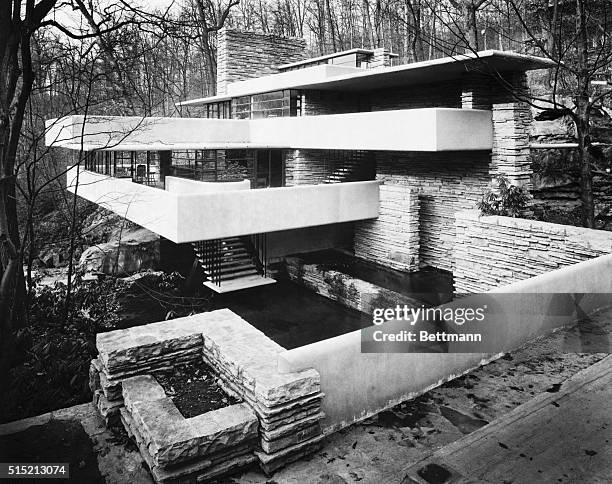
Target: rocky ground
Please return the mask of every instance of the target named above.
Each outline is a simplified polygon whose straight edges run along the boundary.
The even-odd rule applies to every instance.
[[[612,328],[612,309],[598,314],[579,328],[562,330],[532,342],[506,356],[467,375],[426,393],[416,400],[404,403],[329,437],[323,449],[311,457],[292,464],[268,477],[255,468],[241,475],[228,478],[224,482],[238,484],[333,483],[338,484],[354,482],[373,483],[400,483],[405,467],[426,457],[436,450],[485,425],[544,392],[556,393],[568,378],[600,360],[610,352],[610,332]],[[31,425],[44,424],[52,420],[79,420],[92,440],[93,450],[97,456],[99,470],[109,483],[129,482],[136,484],[152,482],[142,463],[140,456],[121,434],[113,433],[104,428],[91,405],[85,404],[42,416],[28,422],[0,426],[0,435],[15,433]]]

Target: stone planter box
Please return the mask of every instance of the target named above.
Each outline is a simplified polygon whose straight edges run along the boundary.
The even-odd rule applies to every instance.
[[[247,404],[241,403],[218,409],[190,418],[183,417],[171,399],[165,393],[163,387],[151,376],[146,375],[127,378],[122,383],[122,393],[125,406],[121,410],[121,419],[128,433],[136,442],[157,483],[180,482],[199,482],[238,470],[257,460],[253,452],[257,444],[258,432],[258,418]]]
[[[286,350],[228,309],[223,309],[183,318],[99,334],[97,338],[98,357],[92,361],[90,369],[90,385],[94,394],[94,402],[106,421],[120,420],[135,441],[158,482],[197,482],[233,471],[256,460],[265,473],[269,473],[320,448],[323,438],[320,422],[324,416],[321,410],[322,395],[318,372],[313,369],[281,374],[277,370],[277,356]],[[172,401],[150,374],[158,370],[170,369],[176,364],[203,360],[216,373],[226,391],[244,402],[187,419],[182,416]]]

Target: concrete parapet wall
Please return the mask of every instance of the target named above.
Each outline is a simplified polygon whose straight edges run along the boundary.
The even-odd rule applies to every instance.
[[[456,293],[470,293],[483,292],[556,269],[607,254],[612,253],[612,232],[556,224],[525,219],[496,216],[483,216],[477,211],[464,211],[456,214],[456,239],[454,247],[454,280]]]
[[[387,111],[332,114],[321,116],[275,117],[260,119],[228,119],[90,116],[86,118],[76,115],[47,121],[46,145],[81,150],[104,149],[122,151],[162,151],[192,149],[214,149],[281,148],[323,150],[386,150],[409,151],[467,151],[492,149],[493,135],[490,111],[443,108],[424,108]]]
[[[179,242],[209,239],[301,228],[373,218],[378,216],[379,185],[377,181],[367,181],[320,185],[311,185],[200,194],[187,194],[178,200],[177,223],[179,230]]]
[[[128,179],[113,178],[84,170],[80,170],[78,190],[76,186],[77,167],[68,170],[68,188],[71,192],[100,205],[176,243],[181,243],[219,238],[310,227],[374,218],[378,216],[379,183],[375,181],[356,182],[309,186],[271,188],[258,190],[239,189],[196,192],[181,192],[161,190],[132,182]]]
[[[343,335],[281,353],[278,357],[279,370],[292,372],[307,368],[315,368],[320,376],[321,391],[325,393],[322,408],[327,417],[323,420],[324,432],[330,433],[375,414],[400,402],[417,396],[480,365],[498,358],[502,354],[450,353],[361,353],[361,330]],[[554,326],[564,326],[598,309],[612,305],[612,255],[606,255],[513,284],[488,293],[492,295],[498,292],[513,294],[511,307],[503,308],[510,317],[496,319],[505,338],[497,343],[503,346],[503,351],[511,351]],[[587,295],[573,312],[558,315],[545,313],[534,318],[533,295],[539,295],[542,307],[555,308],[558,293]],[[450,304],[469,304],[465,301],[476,295]]]
[[[246,190],[251,188],[250,180],[245,180],[237,182],[206,182],[171,176],[165,176],[165,190],[177,193],[206,193],[227,191]]]

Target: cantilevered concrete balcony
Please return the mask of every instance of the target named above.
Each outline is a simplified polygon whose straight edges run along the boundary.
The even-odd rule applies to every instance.
[[[249,182],[223,183],[207,183],[166,177],[166,191],[135,183],[128,179],[114,178],[83,170],[72,168],[68,173],[68,190],[88,200],[98,204],[176,243],[181,243],[229,237],[376,218],[379,212],[379,182],[371,181],[250,190]]]
[[[425,108],[421,109],[369,112],[330,115],[260,119],[255,120],[179,118],[88,117],[83,127],[83,116],[73,116],[47,122],[47,145],[86,150],[96,149],[129,151],[150,150],[264,148],[415,151],[441,151],[490,150],[492,146],[492,129],[491,112],[483,110],[443,108]]]

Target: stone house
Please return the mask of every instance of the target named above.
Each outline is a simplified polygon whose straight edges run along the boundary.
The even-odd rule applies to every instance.
[[[306,60],[304,40],[224,30],[220,34],[217,96],[180,102],[185,118],[77,116],[48,121],[47,144],[86,154],[68,173],[68,190],[158,234],[168,250],[185,248],[197,257],[207,279],[204,285],[221,294],[275,283],[274,263],[284,261],[290,277],[295,254],[333,252],[369,266],[372,280],[354,275],[349,287],[330,270],[328,286],[316,288],[319,293],[362,312],[344,326],[338,314],[324,317],[301,300],[288,300],[280,310],[300,306],[271,329],[253,320],[270,315],[271,300],[258,299],[255,311],[246,316],[230,306],[192,316],[97,335],[98,355],[90,371],[95,404],[105,418],[119,415],[138,443],[138,403],[163,409],[155,421],[174,415],[178,430],[172,437],[183,438],[193,447],[193,428],[171,408],[166,395],[146,376],[157,366],[202,359],[245,405],[239,408],[248,442],[240,442],[239,466],[257,460],[267,474],[318,449],[326,435],[373,415],[495,359],[549,329],[577,319],[573,295],[586,294],[579,315],[610,304],[612,237],[606,232],[509,217],[483,216],[473,209],[500,176],[531,190],[532,176],[529,154],[530,107],[522,100],[528,71],[550,67],[549,60],[508,52],[488,51],[397,66],[393,54],[382,49],[356,49]],[[417,276],[424,267],[445,275],[452,273],[455,292],[476,295],[427,304],[464,308],[485,296],[495,310],[483,324],[491,338],[487,347],[446,346],[423,352],[374,345],[375,322],[362,317],[373,309],[393,308],[399,294],[418,308],[424,301],[383,285],[380,273]],[[228,448],[214,455],[218,462],[196,449],[180,462],[170,462],[157,445],[141,446],[157,482],[171,482],[177,472],[210,477],[227,471]],[[275,302],[284,297],[279,284],[237,294],[233,301],[258,297],[271,288]],[[132,389],[144,384],[159,399],[134,403]],[[298,336],[292,346],[273,340],[283,330]],[[214,467],[205,471],[192,467],[195,454]],[[560,313],[548,310],[559,305],[560,296],[573,310]],[[301,280],[325,279],[318,267]],[[211,432],[201,432],[197,438],[207,442]],[[401,321],[390,321],[387,327],[392,332]]]
[[[455,212],[475,207],[497,176],[505,176],[514,184],[530,188],[529,141],[530,109],[519,97],[526,89],[526,71],[550,67],[548,60],[509,52],[490,51],[395,66],[396,56],[383,48],[353,50],[307,59],[304,40],[222,29],[219,38],[217,96],[179,102],[184,118],[71,117],[48,121],[47,144],[86,152],[84,164],[69,171],[69,190],[101,205],[156,233],[171,244],[192,244],[214,291],[225,292],[274,282],[267,268],[287,255],[339,247],[378,265],[409,272],[425,266],[452,272]]]

